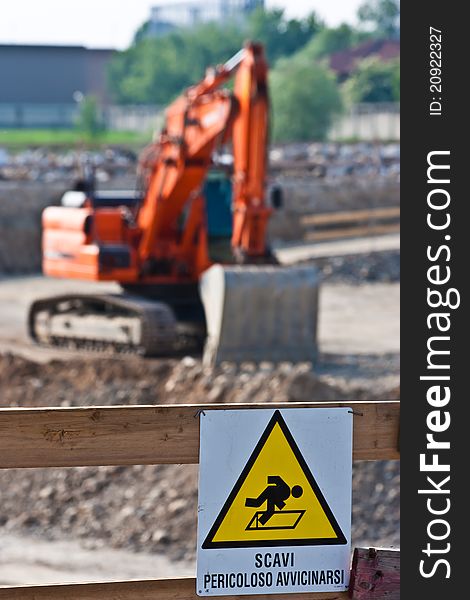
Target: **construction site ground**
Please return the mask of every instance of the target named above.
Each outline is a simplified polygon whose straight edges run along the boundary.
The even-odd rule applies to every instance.
[[[395,399],[399,397],[399,284],[395,282],[364,283],[360,285],[340,281],[324,282],[321,293],[319,341],[321,350],[320,360],[314,372],[308,365],[224,365],[213,374],[203,369],[199,356],[159,360],[128,356],[115,358],[39,348],[29,342],[24,321],[30,300],[46,294],[97,289],[95,284],[30,276],[0,279],[0,405],[5,406],[60,406],[173,403],[306,401],[312,400]],[[197,495],[197,466],[139,466],[66,469],[9,470],[0,473],[0,584],[80,581],[192,574],[194,569]],[[398,545],[399,469],[395,462],[358,463],[354,464],[353,544]]]
[[[32,299],[70,291],[96,291],[96,284],[74,281],[46,279],[38,274],[40,263],[40,214],[43,207],[58,200],[70,182],[6,181],[0,184],[0,406],[79,406],[121,404],[204,403],[399,399],[399,240],[397,235],[314,244],[302,242],[299,216],[325,211],[398,205],[398,183],[396,174],[351,176],[320,179],[309,173],[282,176],[288,202],[271,226],[279,260],[285,264],[315,262],[322,275],[319,316],[319,362],[312,370],[311,365],[225,364],[211,372],[204,369],[199,356],[144,360],[133,356],[112,357],[35,347],[28,338],[26,328],[27,308]],[[0,584],[58,583],[156,577],[194,574],[197,512],[197,466],[154,466],[0,470]],[[397,461],[354,462],[353,483],[352,545],[399,546],[399,465]],[[111,179],[105,186],[131,188],[128,178],[122,181]],[[111,284],[98,286],[101,291],[118,289]]]

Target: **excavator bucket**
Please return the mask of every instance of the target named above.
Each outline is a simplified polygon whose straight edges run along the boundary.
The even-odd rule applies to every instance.
[[[214,366],[224,361],[237,362],[315,362],[317,355],[317,323],[319,280],[317,269],[311,267],[247,266],[224,266],[216,264],[202,275],[200,282],[200,293],[206,316],[207,336],[203,361],[206,366]]]

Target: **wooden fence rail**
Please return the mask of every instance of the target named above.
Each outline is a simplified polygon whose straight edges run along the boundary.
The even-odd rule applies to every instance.
[[[367,460],[398,459],[399,401],[383,402],[342,402],[202,405],[124,406],[75,408],[22,408],[0,409],[0,468],[92,466],[97,465],[190,464],[199,462],[199,417],[202,411],[209,410],[271,408],[350,407],[353,412],[353,458]],[[190,578],[81,584],[10,587],[0,587],[0,600],[196,600],[195,579]],[[356,552],[353,580],[357,585],[357,590],[351,588],[351,593],[341,592],[290,594],[289,600],[345,600],[350,597],[358,600],[399,599],[396,583],[397,558],[390,563],[390,557],[375,556],[372,564],[370,551]],[[390,565],[392,587],[388,587],[387,578],[377,578],[374,569],[380,561],[382,575],[386,564]],[[252,600],[285,600],[285,595],[255,595]]]
[[[303,216],[300,221],[305,231],[304,238],[308,241],[323,241],[331,239],[375,235],[399,232],[399,227],[400,207],[384,207],[379,208],[324,213]]]
[[[161,600],[197,600],[195,578],[188,578],[132,581],[120,582],[18,587],[0,588],[0,600]],[[350,592],[289,593],[289,600],[374,600],[378,599],[399,600],[399,566],[400,554],[398,550],[358,548],[354,551],[352,566]],[[252,596],[253,600],[285,600],[285,595],[277,594],[259,594]],[[246,596],[233,595],[232,600],[246,600]],[[216,598],[226,599],[226,596]]]
[[[192,578],[182,578],[178,579],[167,579],[88,584],[57,585],[45,586],[31,586],[12,588],[0,588],[0,600],[195,600],[200,598],[196,594],[196,580]],[[349,600],[348,592],[326,592],[313,594],[303,593],[289,594],[289,600]],[[286,600],[286,595],[276,594],[260,594],[252,596],[253,600]],[[247,600],[247,596],[233,595],[230,599]],[[228,596],[213,596],[222,600],[227,600]]]
[[[27,467],[54,467],[158,464],[193,464],[199,461],[199,412],[206,410],[273,408],[350,406],[354,412],[353,458],[366,460],[395,459],[399,458],[398,441],[399,402],[344,402],[256,404],[125,406],[74,408],[23,408],[0,409],[0,468]]]

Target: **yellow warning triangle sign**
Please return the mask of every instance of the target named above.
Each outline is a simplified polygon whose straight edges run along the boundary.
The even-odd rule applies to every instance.
[[[273,415],[229,496],[202,545],[202,549],[278,546],[346,544],[346,539],[278,409]]]

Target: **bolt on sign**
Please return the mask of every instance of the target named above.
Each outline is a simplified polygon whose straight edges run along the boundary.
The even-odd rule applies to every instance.
[[[197,594],[201,596],[243,594],[343,591],[347,589],[349,581],[351,509],[352,447],[352,409],[342,408],[309,408],[225,410],[208,410],[201,414],[197,570]]]

